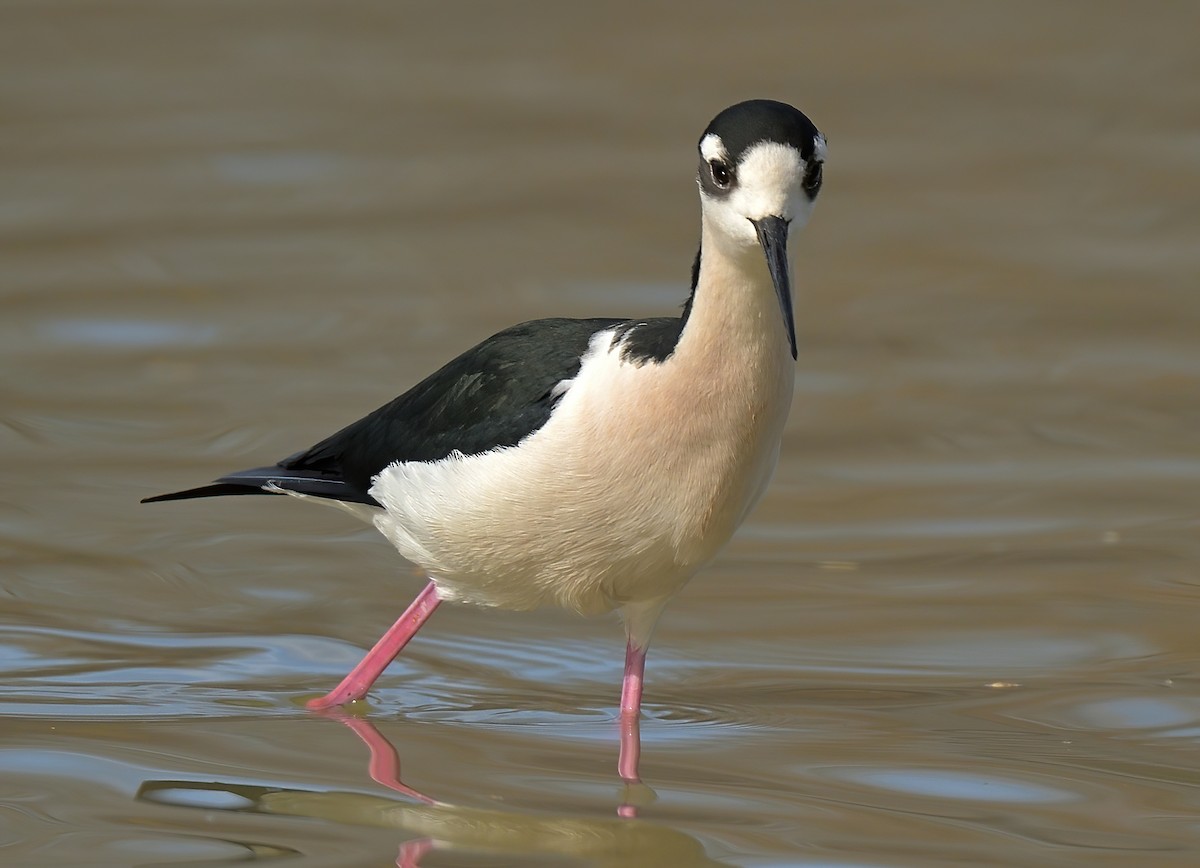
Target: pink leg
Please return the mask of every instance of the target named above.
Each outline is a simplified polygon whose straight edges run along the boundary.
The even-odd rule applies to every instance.
[[[323,710],[363,698],[378,677],[403,649],[441,602],[437,596],[435,584],[431,581],[421,592],[408,608],[359,663],[334,690],[323,697],[309,701],[307,705],[310,709]]]
[[[646,649],[636,647],[631,641],[627,646],[626,658],[621,697],[620,720],[620,749],[618,765],[618,773],[628,783],[636,783],[640,781],[638,770],[640,755],[640,711],[646,654]]]

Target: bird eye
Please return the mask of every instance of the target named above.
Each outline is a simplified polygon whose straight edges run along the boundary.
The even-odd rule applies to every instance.
[[[719,188],[727,188],[732,182],[732,173],[728,165],[718,160],[714,160],[709,163],[710,170],[713,180]]]
[[[809,162],[802,184],[803,189],[811,196],[815,196],[821,187],[823,174],[823,163],[818,161]]]

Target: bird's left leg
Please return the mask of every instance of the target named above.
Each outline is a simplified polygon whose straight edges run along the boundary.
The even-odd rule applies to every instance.
[[[647,648],[636,646],[631,638],[627,645],[620,708],[620,745],[618,772],[627,783],[636,783],[640,781],[638,769],[640,757],[640,713]]]
[[[625,604],[621,610],[627,633],[627,645],[620,706],[620,750],[618,764],[618,773],[628,783],[638,783],[640,779],[638,769],[640,754],[640,718],[646,655],[656,622],[667,601],[666,597],[658,599]]]

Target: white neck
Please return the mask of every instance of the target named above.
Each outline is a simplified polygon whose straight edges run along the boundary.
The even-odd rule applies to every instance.
[[[792,401],[795,367],[779,304],[762,251],[753,247],[731,250],[718,239],[705,220],[702,239],[700,272],[691,310],[675,351],[664,365],[664,372],[672,367],[681,387],[672,399],[682,407],[676,418],[690,420],[694,435],[708,444],[710,451],[707,468],[712,477],[703,484],[714,486],[705,503],[711,504],[710,521],[732,533],[761,496],[777,461],[779,445]]]
[[[702,222],[701,261],[690,313],[675,353],[724,368],[746,366],[771,380],[783,375],[786,367],[789,384],[794,373],[794,364],[779,302],[761,248],[733,244],[712,227],[707,217]]]

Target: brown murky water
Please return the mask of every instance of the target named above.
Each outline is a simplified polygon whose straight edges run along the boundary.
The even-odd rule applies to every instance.
[[[0,3],[0,254],[3,488],[0,516],[0,863],[7,865],[214,865],[285,857],[309,865],[1128,866],[1200,864],[1200,133],[1200,8],[1193,4],[804,4],[749,11],[727,4],[599,6],[565,16],[553,6],[182,2]],[[351,421],[501,325],[542,315],[663,314],[682,301],[697,228],[693,141],[715,110],[750,95],[784,98],[805,108],[831,139],[826,191],[798,252],[799,382],[782,462],[768,497],[727,552],[669,608],[650,658],[642,770],[649,789],[623,794],[614,770],[622,637],[616,621],[445,608],[376,688],[367,725],[308,715],[301,703],[334,684],[420,585],[384,542],[348,517],[283,500],[138,506],[138,498],[284,455]],[[435,805],[373,783],[364,739],[374,738],[379,763],[393,744],[407,783]],[[615,816],[623,798],[641,806],[637,821]]]

